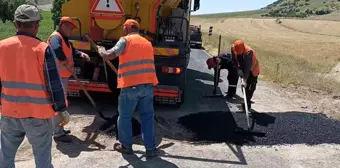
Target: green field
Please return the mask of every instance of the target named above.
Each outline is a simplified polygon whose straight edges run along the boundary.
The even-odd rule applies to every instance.
[[[46,11],[42,11],[42,16],[43,18],[40,24],[39,33],[38,31],[38,36],[41,40],[46,41],[48,37],[53,31],[53,20],[51,19],[52,15],[51,12]],[[4,39],[10,37],[15,34],[16,30],[13,23],[11,22],[6,22],[4,25],[1,21],[0,26],[0,39]]]
[[[254,49],[260,62],[261,69],[260,78],[263,80],[274,81],[285,85],[306,86],[311,88],[335,93],[340,92],[340,75],[338,68],[340,65],[340,56],[334,53],[340,53],[340,46],[329,47],[330,44],[340,44],[340,34],[340,22],[326,20],[296,19],[281,19],[281,23],[276,22],[276,18],[259,18],[246,12],[239,13],[212,15],[196,16],[191,19],[191,24],[196,25],[201,25],[203,33],[203,47],[212,55],[217,55],[218,41],[218,35],[222,35],[222,39],[221,52],[230,52],[231,44],[237,39],[242,39]],[[207,33],[210,26],[213,26],[213,35],[209,38]]]
[[[244,11],[238,12],[220,13],[210,14],[198,15],[194,15],[191,17],[196,18],[226,18],[230,17],[237,18],[243,18],[256,17],[260,17],[262,13],[263,14],[264,14],[268,12],[268,10],[254,10],[250,11]]]

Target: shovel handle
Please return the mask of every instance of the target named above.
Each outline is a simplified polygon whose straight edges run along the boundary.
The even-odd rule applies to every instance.
[[[85,35],[85,37],[95,49],[98,53],[98,47],[91,38],[87,35]],[[107,60],[105,61],[113,71],[117,74],[118,74],[118,72],[116,68],[114,66],[110,61]]]
[[[248,102],[247,101],[245,89],[243,85],[244,84],[244,80],[245,79],[241,78],[242,88],[244,101],[245,105],[245,111],[246,111],[247,125],[249,130],[250,128],[249,114],[248,107]]]
[[[72,71],[72,70],[68,65],[64,64],[64,66],[66,66],[69,71],[72,72],[72,75],[77,81],[86,95],[90,101],[94,108],[96,108],[96,104],[92,97],[90,95],[85,88],[83,84],[82,84],[77,76],[78,75],[75,75]]]

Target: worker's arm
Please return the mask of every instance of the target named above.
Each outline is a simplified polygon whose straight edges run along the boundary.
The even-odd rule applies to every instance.
[[[221,62],[220,61],[221,69],[227,69],[231,68],[232,69],[236,68],[233,62],[232,58],[232,54],[228,53],[223,53],[219,55],[218,58],[220,58]]]
[[[52,102],[53,109],[57,112],[62,112],[66,110],[66,106],[64,90],[62,84],[58,68],[54,56],[55,58],[55,54],[53,51],[49,46],[46,50],[44,66],[44,73],[46,82],[47,90],[50,95]]]
[[[248,78],[250,73],[251,73],[251,72],[252,61],[253,51],[249,51],[249,52],[245,54],[244,59],[245,63],[244,66],[245,64],[244,75],[244,79],[247,81]]]
[[[74,47],[72,43],[70,43],[70,44],[72,48],[72,52],[73,56],[80,57],[82,53],[82,52],[78,50],[75,48]]]
[[[78,50],[75,48],[74,47],[72,43],[70,43],[70,44],[72,48],[72,55],[76,57],[78,57],[84,59],[88,61],[90,61],[90,59],[89,55],[83,52]]]
[[[66,61],[66,57],[62,49],[62,41],[59,36],[55,35],[53,35],[50,39],[50,45],[55,54],[55,55],[59,61]]]
[[[117,57],[121,55],[125,50],[126,46],[126,40],[124,38],[120,38],[120,39],[113,48],[109,49],[110,50],[99,49],[99,54],[104,58],[102,59],[108,60],[112,60]]]
[[[231,46],[231,50],[232,60],[235,66],[235,67],[239,69],[240,68],[239,63],[238,65],[236,58],[237,60],[236,56],[237,57],[233,51]]]

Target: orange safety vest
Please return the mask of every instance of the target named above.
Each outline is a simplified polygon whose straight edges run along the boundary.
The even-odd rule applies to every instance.
[[[152,45],[149,41],[142,37],[138,34],[131,34],[123,37],[126,41],[126,46],[125,50],[119,58],[119,66],[117,78],[118,78],[118,83],[117,88],[123,88],[133,86],[141,84],[150,84],[157,85],[158,81],[155,70],[154,59],[154,54]]]
[[[58,59],[57,63],[59,70],[61,78],[68,78],[73,75],[72,74],[72,73],[74,70],[74,64],[72,50],[71,44],[68,40],[66,44],[66,42],[60,33],[56,31],[54,31],[49,37],[47,41],[49,45],[51,45],[50,40],[51,37],[55,35],[59,36],[59,37],[62,41],[62,48],[63,52],[66,57],[67,60],[65,61],[59,61]],[[65,65],[64,67],[65,62],[72,70],[72,72],[70,72]],[[69,46],[67,44],[68,42]]]
[[[51,98],[47,90],[45,78],[43,70],[44,70],[45,51],[48,46],[46,43],[34,38],[22,35],[17,35],[0,41],[0,76],[2,84],[1,97],[1,115],[16,118],[27,118],[29,117],[41,119],[45,119],[53,117],[56,114],[52,107]]]
[[[251,71],[253,75],[254,76],[258,76],[260,71],[259,63],[257,59],[255,51],[250,47],[247,45],[245,45],[245,52],[243,53],[249,53],[247,52],[251,51],[253,52],[252,57],[252,62]],[[234,57],[238,57],[237,56],[237,54],[235,50],[234,45],[233,45],[231,50],[232,50]],[[240,67],[240,65],[237,59],[238,58],[235,58],[236,62],[238,67]],[[242,55],[245,56],[245,55],[246,54]]]

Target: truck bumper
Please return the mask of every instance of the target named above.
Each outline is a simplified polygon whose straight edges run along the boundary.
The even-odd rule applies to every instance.
[[[180,88],[175,86],[160,85],[156,85],[154,91],[154,99],[157,103],[164,104],[174,104],[181,103],[182,90],[178,89]],[[84,86],[87,91],[96,92],[102,92],[111,93],[111,91],[106,83],[81,80],[83,81],[80,81]],[[80,91],[82,91],[82,89],[80,85],[76,80],[70,79],[68,85],[68,96],[75,97],[79,97],[81,96]]]
[[[183,92],[179,87],[175,86],[161,85],[157,85],[154,90],[154,98],[157,103],[162,104],[176,104],[181,103],[183,94],[182,94]]]
[[[200,45],[202,44],[202,41],[190,41],[190,44],[191,46]]]

